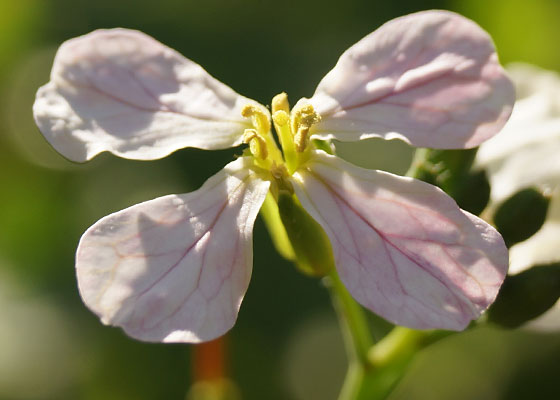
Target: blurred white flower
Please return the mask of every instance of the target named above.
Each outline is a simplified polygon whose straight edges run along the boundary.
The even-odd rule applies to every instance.
[[[536,186],[552,196],[545,224],[537,233],[527,240],[513,246],[510,250],[510,273],[518,273],[534,265],[560,261],[560,78],[560,74],[527,64],[518,63],[508,66],[508,71],[516,86],[517,100],[511,117],[501,133],[480,146],[475,163],[477,167],[486,168],[491,185],[491,202],[497,204],[522,189]],[[560,307],[558,304],[529,325],[548,330],[560,328]]]

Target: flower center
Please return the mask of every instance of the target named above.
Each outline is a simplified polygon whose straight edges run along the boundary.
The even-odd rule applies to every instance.
[[[272,117],[274,125],[282,151],[278,149],[271,130],[271,123],[267,113],[256,105],[246,105],[242,110],[242,116],[252,118],[253,128],[244,130],[243,142],[249,144],[249,151],[255,157],[255,164],[272,172],[278,168],[285,169],[291,175],[308,159],[310,152],[315,146],[309,139],[309,132],[312,126],[320,121],[321,117],[314,109],[311,104],[301,101],[290,111],[289,105],[286,93],[281,93],[272,99]]]

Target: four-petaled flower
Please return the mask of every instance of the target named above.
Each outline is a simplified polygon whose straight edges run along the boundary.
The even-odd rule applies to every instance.
[[[252,226],[268,192],[293,194],[329,237],[339,277],[358,302],[394,323],[420,329],[436,328],[461,330],[493,301],[507,271],[508,255],[500,235],[484,221],[458,208],[455,202],[438,188],[414,179],[358,168],[319,149],[315,139],[353,141],[371,137],[398,138],[419,147],[464,148],[476,146],[499,131],[509,117],[514,99],[513,86],[503,72],[489,36],[473,22],[448,11],[428,11],[392,20],[348,49],[319,84],[313,97],[300,100],[291,111],[284,93],[273,98],[272,117],[265,107],[234,92],[211,76],[198,65],[142,33],[123,29],[100,30],[64,43],[56,55],[50,82],[39,90],[33,110],[37,124],[54,148],[73,161],[85,161],[106,150],[127,159],[155,160],[181,148],[220,149],[249,143],[244,153],[190,194],[164,196],[128,208],[101,219],[85,232],[77,249],[76,266],[80,292],[85,304],[106,323],[122,327],[131,336],[146,341],[197,342],[219,337],[233,326],[252,271]],[[273,123],[282,147],[280,151],[270,130]]]

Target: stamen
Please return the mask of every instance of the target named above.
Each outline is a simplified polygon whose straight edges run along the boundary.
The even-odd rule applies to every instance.
[[[256,106],[251,104],[247,104],[242,108],[241,115],[244,117],[252,117],[253,124],[261,135],[265,135],[269,132],[271,128],[271,124],[269,116],[260,108]]]
[[[312,105],[308,104],[305,104],[298,107],[296,104],[296,107],[292,110],[291,117],[291,128],[292,132],[297,132],[303,115],[314,113],[314,110]]]
[[[293,110],[291,118],[291,124],[292,132],[295,132],[294,137],[294,142],[296,151],[301,153],[306,149],[308,142],[308,133],[313,124],[318,123],[321,119],[320,115],[314,111],[312,104],[305,104]]]
[[[256,129],[245,129],[243,136],[243,143],[249,144],[250,152],[256,157],[262,159],[260,160],[265,160],[268,156],[268,151],[265,139],[257,133]]]
[[[273,97],[272,102],[272,109],[273,117],[276,112],[280,111],[284,111],[285,113],[289,113],[289,104],[287,94],[283,92]]]
[[[294,140],[296,151],[300,153],[304,151],[306,147],[307,143],[309,129],[301,127],[297,132],[295,136],[294,135]]]

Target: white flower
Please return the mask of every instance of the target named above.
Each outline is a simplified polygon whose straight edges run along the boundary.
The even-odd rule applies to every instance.
[[[517,63],[507,68],[516,86],[518,99],[510,119],[500,134],[481,145],[476,158],[476,166],[487,169],[491,187],[491,201],[497,204],[522,189],[529,187],[537,187],[552,196],[545,223],[539,231],[527,240],[514,245],[510,250],[510,273],[518,273],[536,265],[560,261],[560,76],[556,73],[527,64]],[[560,308],[558,304],[530,325],[547,329],[560,329]]]
[[[473,22],[450,12],[433,11],[413,14],[389,22],[348,49],[319,84],[313,97],[301,100],[290,110],[285,95],[276,96],[272,103],[273,121],[282,146],[279,150],[271,130],[269,110],[217,81],[198,65],[142,33],[123,29],[97,31],[64,43],[57,54],[49,83],[39,89],[33,111],[39,128],[56,149],[72,160],[85,161],[106,150],[122,157],[146,160],[159,158],[186,146],[213,150],[249,143],[242,157],[230,163],[196,191],[185,195],[170,195],[142,203],[103,218],[85,232],[78,247],[76,265],[80,293],[85,303],[106,323],[122,327],[131,336],[147,341],[195,342],[213,339],[231,329],[249,282],[252,266],[252,227],[268,192],[292,195],[321,226],[330,239],[337,270],[348,290],[361,304],[393,322],[421,329],[437,328],[461,330],[493,302],[507,269],[507,251],[499,234],[485,222],[459,209],[455,202],[438,188],[417,180],[358,168],[318,149],[310,138],[354,141],[373,136],[402,139],[414,145],[447,148],[474,147],[497,132],[509,117],[514,99],[513,88],[499,64],[490,37]]]

